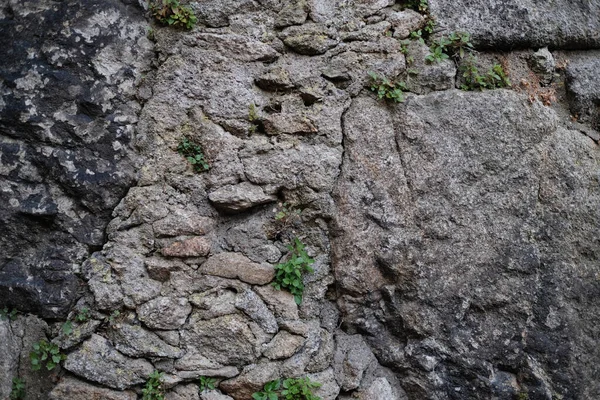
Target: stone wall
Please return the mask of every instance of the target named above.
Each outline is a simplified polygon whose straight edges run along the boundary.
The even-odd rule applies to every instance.
[[[152,371],[163,371],[167,399],[247,400],[269,380],[306,376],[323,384],[315,393],[324,400],[485,399],[592,399],[600,396],[598,376],[600,205],[600,89],[595,74],[600,64],[600,5],[593,1],[539,6],[536,2],[430,1],[430,12],[408,9],[393,0],[234,0],[190,2],[200,25],[189,31],[163,27],[145,19],[144,5],[126,1],[22,2],[1,1],[1,35],[8,61],[0,67],[0,182],[3,198],[0,268],[0,306],[21,311],[15,321],[0,321],[0,340],[11,344],[1,363],[0,398],[9,397],[13,376],[25,379],[28,399],[136,399]],[[509,89],[459,91],[464,79],[460,59],[426,62],[430,42],[455,30],[472,33],[481,72],[499,62],[513,83]],[[277,264],[287,259],[293,238],[301,239],[315,263],[305,278],[302,303],[271,285]],[[67,355],[58,372],[40,374],[29,370],[28,354],[34,342],[46,336]],[[406,83],[406,101],[398,104],[378,100],[370,88],[369,72]],[[211,169],[199,174],[176,150],[184,137],[200,144]],[[427,42],[407,39],[433,17],[438,23]],[[199,377],[215,377],[219,388],[198,393]],[[84,307],[90,310],[87,321],[75,320]],[[72,321],[72,333],[60,329],[65,319]]]

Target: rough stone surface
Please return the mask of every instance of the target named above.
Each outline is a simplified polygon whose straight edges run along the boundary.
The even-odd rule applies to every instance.
[[[149,327],[155,329],[175,329],[181,326],[185,323],[188,316],[193,309],[186,298],[181,298],[159,297],[140,306],[137,311],[139,317],[142,322]]]
[[[240,375],[232,379],[221,382],[220,389],[237,400],[247,399],[252,398],[253,393],[261,390],[266,383],[280,377],[279,367],[279,363],[262,363],[260,364],[253,364],[246,367],[244,369]]]
[[[590,121],[595,129],[600,131],[600,83],[598,79],[598,68],[600,68],[600,51],[594,51],[595,52],[577,53],[571,55],[566,71],[568,93],[570,98],[572,113],[580,119],[584,121]]]
[[[125,324],[118,324],[111,333],[111,338],[117,350],[126,355],[134,357],[151,357],[178,358],[183,354],[181,350],[166,343],[153,333],[144,329],[140,326]]]
[[[500,0],[430,0],[429,5],[432,14],[439,23],[450,31],[463,31],[470,32],[478,44],[486,46],[513,47],[543,47],[547,46],[567,48],[578,47],[597,48],[600,44],[600,4],[594,1],[580,0],[561,0],[550,2],[538,2],[534,0],[523,0],[516,2],[507,2]]]
[[[263,189],[259,186],[254,185],[248,182],[244,182],[239,184],[222,187],[209,194],[209,199],[217,207],[224,210],[232,212],[238,212],[243,211],[255,206],[276,201],[277,200],[276,196],[265,194]]]
[[[118,400],[133,400],[137,399],[136,393],[132,391],[117,391],[99,387],[90,384],[71,377],[66,377],[60,381],[50,393],[49,396],[50,400],[63,400],[67,399],[72,400],[86,400],[95,399]]]
[[[0,335],[11,346],[1,370],[3,394],[15,375],[27,381],[28,400],[47,400],[57,377],[72,377],[72,372],[30,371],[29,350],[42,337],[60,343],[70,355],[66,365],[82,383],[72,384],[91,397],[114,396],[116,386],[140,389],[151,370],[163,370],[169,398],[198,400],[197,383],[200,376],[215,377],[229,393],[206,392],[201,395],[247,400],[270,379],[307,376],[323,384],[316,394],[325,400],[374,399],[427,400],[600,399],[598,333],[599,176],[597,108],[597,1],[429,1],[435,31],[427,35],[427,13],[408,9],[406,2],[390,0],[261,0],[185,1],[197,14],[200,24],[187,31],[144,20],[142,3],[130,0],[86,0],[78,6],[59,2],[0,0],[0,28],[7,61],[0,69],[0,189],[3,255],[0,259],[0,304],[48,317],[49,325],[35,316],[20,314]],[[480,72],[501,63],[513,84],[508,89],[460,92],[464,61],[426,62],[431,41],[463,27],[474,35]],[[274,265],[289,259],[289,246],[295,237],[305,243],[314,271],[304,275],[303,303],[296,305],[290,293],[273,289]],[[369,71],[407,85],[405,103],[378,101],[370,89]],[[211,169],[198,173],[176,149],[184,137],[198,143]],[[76,335],[59,334],[62,323],[84,305],[90,308],[90,322]],[[416,39],[400,40],[421,28],[425,45]]]
[[[206,274],[230,278],[236,278],[244,282],[252,284],[265,284],[272,281],[274,274],[274,269],[271,265],[255,263],[243,255],[238,253],[220,253],[211,257],[202,265],[200,270]]]
[[[570,260],[577,257],[584,272],[593,261],[585,255],[589,236],[597,237],[597,229],[586,222],[598,220],[598,209],[590,206],[600,194],[597,185],[588,185],[594,172],[586,166],[598,159],[596,146],[583,135],[557,127],[557,115],[538,103],[526,104],[523,98],[509,91],[470,93],[450,91],[411,99],[394,114],[367,100],[356,101],[345,118],[346,145],[345,160],[337,192],[339,230],[333,242],[333,262],[338,282],[348,295],[338,301],[348,322],[373,336],[367,337],[380,361],[396,368],[411,368],[410,372],[399,376],[410,398],[430,398],[447,393],[442,383],[462,377],[453,385],[463,398],[500,395],[492,377],[509,366],[535,377],[532,381],[519,381],[520,390],[532,393],[552,390],[568,397],[587,397],[598,388],[577,383],[588,372],[577,362],[579,373],[558,384],[564,362],[554,363],[550,358],[567,359],[574,354],[596,354],[578,328],[586,323],[568,311],[575,306],[559,307],[572,287],[581,287],[589,301],[585,277],[572,275]],[[379,318],[363,304],[379,302],[387,317]],[[363,135],[373,120],[379,121],[377,139]],[[557,184],[564,176],[570,176],[570,188]],[[476,377],[466,379],[466,370],[480,371]],[[541,322],[531,325],[530,317]]]
[[[0,364],[0,370],[5,372],[0,377],[0,399],[8,398],[11,392],[12,384],[12,380],[16,375],[18,366],[20,347],[19,339],[14,334],[8,320],[0,321],[0,341],[4,344]]]
[[[153,365],[144,360],[128,358],[119,353],[115,348],[111,346],[107,340],[97,335],[93,335],[90,339],[85,342],[81,347],[68,355],[67,359],[64,363],[64,368],[71,372],[88,380],[102,384],[112,388],[122,390],[137,384],[145,382],[147,378],[154,370]]]
[[[64,317],[78,295],[79,281],[73,273],[73,265],[82,263],[91,249],[96,249],[104,243],[104,230],[110,219],[112,210],[135,180],[136,155],[131,144],[142,104],[135,98],[137,78],[150,70],[153,58],[152,44],[146,37],[146,23],[143,9],[133,2],[113,0],[92,0],[73,4],[42,1],[26,5],[3,0],[0,16],[2,27],[1,44],[5,56],[0,71],[0,201],[4,206],[0,212],[0,223],[4,228],[0,240],[3,251],[0,257],[0,304],[52,318]]]

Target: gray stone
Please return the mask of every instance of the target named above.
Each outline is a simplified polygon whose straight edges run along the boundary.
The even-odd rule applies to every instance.
[[[275,334],[279,328],[275,318],[261,299],[256,293],[249,289],[237,295],[235,302],[235,307],[241,310],[260,326],[266,333]]]
[[[292,294],[284,290],[277,290],[271,285],[255,287],[254,291],[259,295],[276,317],[288,320],[294,320],[299,318],[298,313],[298,307]]]
[[[170,214],[166,217],[153,223],[153,228],[154,232],[157,237],[169,237],[187,235],[204,235],[211,231],[214,225],[214,219],[195,214],[193,211],[183,210],[182,211]]]
[[[109,344],[107,340],[97,335],[92,335],[81,347],[68,355],[63,367],[71,372],[88,380],[102,384],[111,388],[122,390],[137,384],[145,382],[154,369],[152,365],[147,361],[125,357]]]
[[[217,391],[214,391],[210,390],[212,391],[207,391],[200,394],[200,399],[203,400],[235,400],[231,397],[223,394]]]
[[[216,207],[229,212],[239,212],[244,211],[252,207],[276,201],[277,197],[273,195],[266,194],[260,186],[254,185],[248,182],[243,182],[236,185],[227,185],[209,193],[209,199]]]
[[[360,393],[358,398],[362,400],[377,400],[381,399],[398,400],[398,398],[393,392],[392,388],[390,384],[386,379],[382,377],[375,380],[365,391]]]
[[[196,316],[202,319],[210,319],[230,314],[237,313],[236,302],[237,293],[231,290],[220,288],[216,288],[205,292],[192,294],[189,299],[190,303],[197,308],[195,311]]]
[[[333,368],[329,368],[321,372],[307,375],[307,376],[311,381],[320,383],[322,385],[314,391],[314,394],[319,397],[323,400],[337,400],[340,392],[340,387],[336,381],[336,377]],[[376,400],[388,400],[388,397],[381,397]],[[393,398],[389,398],[389,400],[393,400]]]
[[[600,109],[598,105],[600,102],[600,83],[598,79],[598,69],[600,66],[600,51],[594,51],[592,52],[569,54],[569,62],[566,69],[567,90],[570,98],[571,112],[583,121],[590,122],[596,129],[600,131]]]
[[[65,376],[54,388],[49,395],[50,400],[63,400],[67,399],[72,400],[86,400],[95,399],[118,400],[136,400],[137,396],[135,392],[131,391],[117,391],[99,387],[90,384],[68,376]]]
[[[249,320],[237,314],[223,316],[206,321],[198,318],[192,313],[189,324],[189,328],[182,333],[182,342],[189,347],[201,349],[203,355],[211,360],[223,365],[242,365],[250,363],[256,360],[257,356],[256,351],[256,338],[248,324]]]
[[[279,67],[275,67],[268,70],[268,71],[257,78],[255,80],[256,85],[262,89],[270,91],[284,91],[290,89],[294,87],[294,85],[290,79],[288,71],[283,68]]]
[[[310,55],[316,55],[324,53],[338,44],[338,40],[330,36],[332,33],[323,26],[310,23],[304,24],[305,25],[288,27],[281,32],[280,37],[286,45],[299,54]]]
[[[275,21],[275,26],[279,28],[287,27],[291,25],[299,25],[303,24],[306,20],[308,13],[308,6],[306,0],[286,0],[283,7],[279,12]]]
[[[553,80],[555,72],[556,63],[552,54],[547,47],[538,50],[532,54],[529,63],[532,69],[540,78],[541,84],[548,85]]]
[[[264,356],[272,360],[276,360],[288,358],[295,354],[296,352],[304,342],[305,338],[301,336],[293,335],[285,331],[281,331],[275,336],[271,342],[267,344],[263,352]]]
[[[12,379],[17,376],[20,348],[19,338],[13,334],[10,324],[8,320],[0,320],[0,341],[4,344],[2,354],[0,361],[0,371],[4,371],[0,376],[0,398],[8,398],[11,392],[12,384]]]
[[[181,350],[166,343],[155,334],[136,325],[122,324],[118,324],[113,326],[110,332],[110,336],[117,350],[126,355],[134,357],[150,357],[173,358],[179,358],[182,354]]]
[[[200,400],[199,389],[198,385],[194,384],[189,384],[185,385],[177,385],[165,394],[165,400]]]
[[[147,326],[152,329],[162,329],[166,330],[179,328],[185,323],[188,316],[191,312],[192,308],[187,299],[182,298],[158,297],[138,307],[137,312],[139,319]]]
[[[271,135],[286,134],[309,134],[319,132],[312,121],[307,117],[302,115],[284,114],[272,114],[263,119],[263,123],[267,134]]]
[[[411,41],[408,47],[407,59],[409,57],[413,60],[407,68],[407,73],[406,84],[409,91],[419,94],[425,94],[434,91],[448,90],[454,88],[455,84],[455,78],[457,70],[452,60],[444,60],[437,62],[430,63],[425,60],[430,51],[429,47],[425,44],[415,41]]]
[[[51,341],[56,344],[62,349],[69,349],[77,345],[82,342],[93,334],[103,322],[96,320],[91,320],[81,323],[72,323],[72,331],[67,335],[62,329],[58,336]]]
[[[360,335],[349,335],[339,332],[336,335],[336,348],[333,363],[334,370],[341,388],[344,391],[356,390],[360,385],[366,370],[371,364],[376,363],[375,357],[369,347]]]
[[[175,361],[174,366],[177,370],[176,374],[183,379],[196,379],[201,376],[230,378],[239,374],[239,370],[237,368],[230,366],[225,366],[207,358],[199,352],[203,350],[190,346],[183,357]]]
[[[475,42],[486,47],[502,47],[506,48],[525,47],[541,47],[550,46],[556,48],[586,47],[590,48],[597,47],[600,43],[600,6],[597,2],[562,0],[540,3],[534,0],[524,0],[517,2],[507,2],[500,0],[484,0],[480,1],[462,0],[430,0],[429,5],[431,14],[439,24],[451,31],[465,31],[471,33]]]
[[[251,284],[265,284],[271,282],[274,276],[274,268],[266,263],[259,264],[251,261],[251,260],[239,253],[219,253],[211,257],[200,267],[199,271],[205,274],[213,275],[228,278],[236,278],[244,282]]]
[[[198,257],[207,256],[211,249],[211,241],[204,237],[194,237],[192,238],[175,242],[162,249],[161,252],[164,256],[171,257]]]
[[[221,390],[230,395],[235,399],[248,399],[252,398],[252,394],[261,390],[266,383],[280,377],[279,364],[277,363],[267,362],[268,363],[252,364],[245,367],[240,375],[234,378],[221,382],[219,386]]]
[[[394,31],[392,36],[398,39],[405,39],[409,37],[410,33],[419,29],[425,23],[425,17],[416,11],[410,9],[406,9],[399,12],[390,12],[386,20],[390,23]]]

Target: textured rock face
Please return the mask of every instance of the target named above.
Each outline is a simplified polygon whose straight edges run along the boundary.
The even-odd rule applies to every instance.
[[[0,77],[0,201],[0,223],[4,228],[0,240],[0,295],[2,304],[50,317],[64,316],[76,295],[79,284],[73,274],[74,265],[81,263],[91,249],[98,248],[104,244],[104,231],[112,210],[134,181],[135,156],[130,148],[141,105],[134,97],[136,81],[149,70],[153,58],[151,42],[146,39],[146,24],[139,7],[116,0],[73,2],[16,2],[0,1],[2,32],[0,46],[4,49]]]
[[[367,99],[357,99],[345,116],[346,148],[344,164],[336,192],[339,205],[336,236],[333,242],[334,267],[338,283],[348,294],[341,299],[342,311],[358,330],[368,332],[367,338],[384,364],[408,371],[401,379],[403,388],[416,398],[443,396],[450,381],[458,399],[501,397],[509,388],[496,378],[504,374],[530,377],[519,381],[521,390],[541,396],[545,393],[557,393],[570,398],[585,398],[598,391],[588,379],[584,363],[572,366],[579,372],[567,378],[562,367],[573,357],[597,357],[597,351],[588,338],[586,317],[572,314],[581,306],[566,300],[578,292],[590,306],[598,284],[592,274],[597,245],[599,210],[594,206],[600,198],[597,173],[598,151],[593,141],[577,132],[557,127],[557,116],[548,108],[526,105],[523,98],[508,91],[469,93],[451,91],[413,98],[393,112]],[[379,121],[378,137],[363,135],[371,121]],[[568,186],[558,183],[568,175]],[[519,388],[512,388],[512,395],[518,395]],[[471,379],[465,371],[474,371]]]
[[[527,2],[468,2],[468,9],[453,10],[465,4],[431,0],[431,13],[443,24],[427,39],[426,15],[392,0],[307,0],[187,1],[201,23],[189,32],[145,22],[136,1],[86,1],[80,4],[2,1],[0,19],[15,29],[3,38],[16,56],[27,41],[29,50],[1,66],[0,111],[2,118],[0,165],[1,196],[7,196],[0,218],[15,223],[0,233],[8,262],[0,265],[0,291],[2,302],[51,317],[63,315],[74,299],[75,273],[81,281],[81,296],[69,314],[74,332],[61,331],[62,321],[22,315],[0,326],[0,343],[10,344],[0,365],[0,394],[7,396],[13,376],[25,378],[29,398],[128,398],[138,396],[153,371],[162,371],[166,399],[248,400],[270,380],[304,376],[322,384],[315,394],[324,400],[520,399],[600,399],[598,321],[599,188],[597,50],[569,51],[568,45],[593,46],[596,13],[578,17],[581,10],[594,10],[596,3]],[[498,62],[514,84],[506,90],[460,91],[466,60],[427,61],[432,39],[463,26],[477,37],[480,74]],[[315,272],[305,274],[302,303],[272,285],[277,265],[288,261],[294,237],[303,241]],[[58,382],[30,372],[28,355],[34,341],[51,338],[68,355]],[[368,73],[407,83],[405,104],[377,101]],[[177,150],[184,137],[199,144],[210,169],[198,174]],[[549,49],[528,48],[503,54],[485,52],[485,46],[512,47],[546,43]],[[202,376],[216,379],[216,390],[198,391]],[[14,192],[37,199],[29,214]],[[80,158],[59,158],[60,171],[53,167],[54,151]],[[51,196],[36,197],[31,184],[46,188]],[[87,323],[75,319],[83,306],[90,309]],[[510,24],[494,22],[505,10],[523,10],[507,14]],[[401,41],[420,28],[425,40]],[[54,263],[36,262],[47,255]],[[150,25],[152,44],[144,32]],[[62,259],[52,256],[59,247]]]
[[[430,0],[429,4],[433,15],[439,23],[451,31],[464,31],[472,33],[476,41],[481,45],[491,47],[497,46],[506,47],[542,47],[547,46],[569,48],[597,48],[600,44],[600,5],[597,1],[579,0],[563,0],[544,2],[533,0],[505,1],[500,0]]]

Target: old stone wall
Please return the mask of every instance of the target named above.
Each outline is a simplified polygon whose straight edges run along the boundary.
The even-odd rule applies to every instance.
[[[0,399],[9,398],[13,377],[25,380],[26,399],[136,399],[153,371],[163,371],[162,386],[169,400],[248,400],[274,378],[307,377],[323,385],[314,392],[323,400],[488,399],[600,399],[599,361],[600,313],[600,133],[600,2],[537,2],[346,0],[232,0],[188,2],[199,22],[191,31],[165,27],[150,18],[145,4],[126,0],[30,1],[0,1],[0,31],[6,61],[0,67],[0,219],[5,227],[0,234],[0,307],[19,312],[0,321]],[[498,64],[512,82],[503,89],[463,90],[466,57],[427,61],[436,40],[456,32],[470,32],[478,69],[483,72]],[[272,287],[276,264],[286,261],[296,237],[306,246],[314,271],[303,275],[305,291],[300,305],[289,292]],[[29,354],[34,343],[44,338],[56,344],[65,355],[56,370],[32,372]],[[403,102],[385,101],[371,91],[372,74],[405,84]],[[200,145],[210,169],[200,173],[177,151],[184,138]],[[199,391],[200,378],[215,378],[216,389]]]

